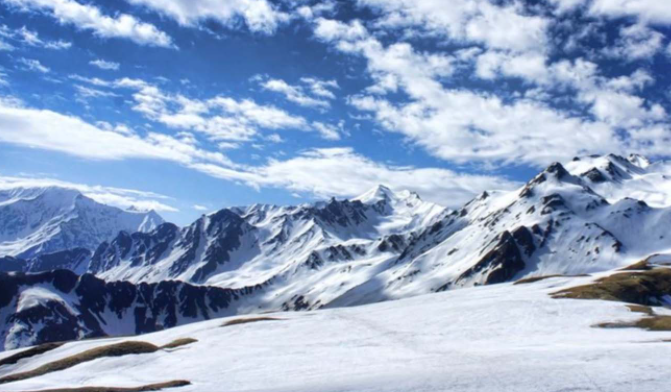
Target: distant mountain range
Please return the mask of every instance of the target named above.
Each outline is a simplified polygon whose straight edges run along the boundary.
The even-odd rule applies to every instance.
[[[120,231],[145,232],[151,231],[165,221],[155,212],[144,212],[126,211],[99,203],[83,195],[77,190],[52,186],[28,188],[22,187],[5,190],[0,190],[0,256],[9,256],[27,259],[51,253],[78,248],[87,249],[93,252],[100,243],[113,239]]]
[[[357,198],[289,207],[262,205],[225,209],[206,215],[184,229],[170,223],[160,223],[150,215],[135,222],[142,231],[114,227],[117,232],[92,246],[92,237],[76,246],[96,250],[89,260],[63,244],[75,243],[76,235],[49,247],[30,247],[29,257],[0,260],[7,271],[22,265],[41,266],[21,269],[28,272],[72,265],[71,270],[88,275],[66,279],[97,282],[109,296],[92,308],[77,289],[64,290],[52,284],[47,292],[25,292],[52,280],[51,275],[4,275],[4,282],[16,281],[15,302],[5,300],[0,311],[2,336],[6,348],[49,340],[42,336],[52,336],[44,319],[52,320],[67,316],[80,321],[91,317],[106,321],[94,328],[86,327],[82,336],[138,333],[219,315],[280,310],[302,310],[363,304],[458,288],[499,283],[534,276],[593,273],[622,267],[654,254],[668,253],[671,249],[668,230],[671,225],[671,162],[650,162],[644,157],[607,155],[578,158],[566,164],[553,163],[524,186],[512,192],[484,192],[456,211],[423,201],[417,194],[408,191],[394,192],[382,185]],[[178,303],[192,301],[191,295],[199,290],[225,289],[230,295],[208,297],[203,308],[214,307],[218,310],[179,317],[170,323],[155,317],[137,319],[137,308],[151,308],[146,296],[137,294],[162,285],[180,286]],[[93,222],[108,221],[92,214],[105,209],[91,207],[84,216]],[[26,317],[27,304],[41,308],[42,317]],[[60,204],[53,201],[33,204],[30,209]],[[134,303],[119,311],[115,301]],[[56,312],[54,303],[70,304]],[[115,287],[114,281],[126,282]],[[9,331],[22,331],[20,336]]]

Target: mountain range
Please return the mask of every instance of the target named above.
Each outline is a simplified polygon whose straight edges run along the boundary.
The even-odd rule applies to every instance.
[[[2,276],[0,311],[0,336],[6,349],[56,340],[59,328],[65,328],[69,338],[142,333],[224,315],[294,310],[310,310],[366,304],[430,293],[551,275],[579,275],[614,270],[671,249],[667,236],[671,221],[671,162],[650,162],[645,157],[608,155],[577,158],[564,164],[552,164],[516,191],[482,193],[456,211],[422,200],[420,196],[410,191],[395,192],[381,185],[356,198],[293,206],[258,205],[228,208],[203,216],[186,228],[162,222],[152,214],[132,215],[138,220],[97,218],[92,211],[111,216],[107,209],[88,207],[76,217],[88,219],[75,227],[89,227],[90,222],[106,222],[97,243],[87,236],[77,243],[67,235],[39,238],[39,233],[53,233],[35,230],[29,246],[5,255],[0,268],[17,271]],[[61,203],[59,191],[40,193],[39,203],[20,203],[25,216],[36,217],[42,206],[78,206],[91,206],[91,201],[76,195]],[[35,227],[48,227],[52,213],[29,219]],[[24,233],[26,225],[10,224],[0,232]],[[92,301],[88,287],[98,287],[99,299]],[[89,258],[76,248],[94,250]],[[176,298],[168,302],[161,294],[167,292]],[[53,272],[55,266],[73,271]],[[134,230],[121,225],[132,221]]]

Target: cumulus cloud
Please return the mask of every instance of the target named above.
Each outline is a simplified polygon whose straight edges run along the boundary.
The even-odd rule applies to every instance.
[[[187,26],[194,26],[202,22],[210,20],[216,21],[225,26],[234,27],[240,22],[244,23],[251,31],[269,34],[273,33],[280,25],[288,21],[291,17],[286,13],[281,11],[268,0],[231,0],[223,1],[201,0],[126,0],[131,3],[144,6],[161,14],[172,18],[182,25]]]
[[[116,71],[120,69],[120,64],[116,62],[113,62],[100,59],[96,59],[89,62],[89,64],[103,70],[109,70]]]
[[[69,182],[50,178],[32,177],[0,176],[0,190],[11,189],[19,187],[27,188],[58,187],[77,190],[88,197],[103,204],[109,205],[124,209],[133,209],[137,211],[178,212],[178,209],[168,204],[169,197],[155,193],[136,190],[96,185],[91,185]]]
[[[540,16],[528,15],[518,3],[514,2],[510,5],[497,5],[488,0],[454,1],[447,7],[444,2],[432,0],[357,0],[361,4],[383,14],[377,25],[394,28],[413,26],[431,35],[437,35],[459,42],[467,41],[480,43],[490,48],[519,51],[542,48],[546,46],[546,30],[550,21]]]
[[[585,152],[619,152],[635,148],[646,149],[645,145],[634,142],[632,135],[648,128],[656,127],[666,114],[663,108],[633,94],[633,90],[617,86],[617,82],[601,76],[596,65],[585,60],[549,62],[543,51],[521,51],[490,49],[476,56],[476,75],[486,79],[494,79],[503,76],[520,78],[541,87],[534,95],[501,97],[491,92],[446,87],[456,59],[443,54],[418,52],[410,43],[382,43],[357,21],[346,23],[333,20],[316,19],[314,31],[317,38],[330,43],[338,50],[346,54],[363,57],[367,63],[368,71],[374,82],[368,91],[349,98],[355,108],[372,114],[376,122],[388,131],[399,133],[437,157],[460,163],[470,162],[543,165],[553,160],[565,160]],[[585,116],[553,107],[545,95],[560,88],[570,88],[578,93],[572,98],[593,116]],[[376,96],[387,91],[402,92],[408,96],[408,101],[400,101]],[[624,84],[640,83],[631,79],[618,81]],[[652,152],[656,147],[654,142],[649,147]]]
[[[662,51],[665,38],[663,34],[652,29],[642,24],[635,24],[620,29],[620,36],[614,46],[605,48],[604,54],[611,57],[623,58],[631,61],[643,59],[650,59],[658,53]]]
[[[251,99],[235,99],[227,96],[219,95],[206,99],[193,99],[180,94],[167,93],[157,86],[140,79],[124,78],[112,81],[93,79],[72,75],[72,79],[90,83],[95,86],[116,89],[132,90],[133,109],[149,119],[167,126],[172,129],[198,132],[206,136],[209,140],[217,142],[247,142],[259,137],[262,131],[295,130],[308,132],[315,131],[333,141],[333,131],[326,133],[323,127],[312,124],[302,116],[295,115],[272,105],[262,105]],[[227,149],[231,144],[223,144]]]
[[[74,0],[4,0],[8,4],[13,5],[15,10],[24,11],[38,11],[51,16],[62,24],[70,24],[81,30],[91,31],[98,36],[104,38],[122,38],[131,40],[139,45],[166,47],[173,47],[172,40],[167,34],[151,24],[143,22],[128,14],[119,14],[112,16],[104,15],[99,8],[89,4],[83,4]]]
[[[666,1],[652,0],[593,0],[589,9],[591,14],[601,16],[616,18],[630,16],[636,17],[641,21],[646,23],[661,24],[671,23],[671,3]],[[559,0],[565,2],[566,0]]]

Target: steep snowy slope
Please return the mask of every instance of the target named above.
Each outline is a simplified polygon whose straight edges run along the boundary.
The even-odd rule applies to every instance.
[[[455,392],[507,391],[524,392],[556,392],[560,391],[657,392],[667,390],[671,372],[670,344],[671,332],[650,332],[638,329],[599,329],[592,325],[615,320],[632,321],[641,318],[623,304],[615,302],[552,299],[548,294],[567,286],[582,284],[592,278],[558,278],[526,285],[507,284],[465,289],[366,306],[299,313],[267,314],[272,320],[221,326],[239,318],[206,321],[138,337],[75,342],[0,368],[0,377],[24,372],[85,351],[125,341],[149,342],[159,346],[180,339],[194,339],[198,341],[173,349],[164,349],[149,353],[102,358],[41,376],[0,385],[3,391],[28,391],[89,386],[108,387],[133,387],[176,380],[189,381],[190,385],[169,390],[178,392],[195,391],[334,392],[338,391],[377,392],[407,391],[422,392],[446,391]],[[9,357],[17,352],[0,353],[0,359]],[[659,309],[664,314],[671,314],[668,310]]]
[[[668,231],[671,226],[671,208],[662,205],[655,207],[630,197],[646,191],[639,184],[655,182],[651,178],[659,178],[656,188],[660,192],[671,183],[660,172],[667,167],[663,163],[639,166],[640,161],[611,156],[580,161],[584,166],[577,171],[589,170],[596,165],[626,163],[631,177],[607,178],[596,185],[586,176],[572,175],[560,163],[553,164],[516,192],[500,194],[484,194],[415,237],[390,268],[380,274],[375,280],[353,288],[339,299],[333,301],[331,305],[352,305],[476,285],[499,283],[523,277],[556,274],[579,274],[603,271],[630,264],[652,254],[668,252],[671,248]],[[608,191],[605,198],[595,189]]]
[[[0,256],[8,256],[30,258],[39,255],[76,248],[82,248],[93,250],[102,242],[113,238],[122,230],[133,232],[138,231],[150,231],[163,222],[162,218],[152,211],[148,213],[130,212],[98,203],[75,190],[56,187],[45,187],[41,188],[16,188],[0,190]]]
[[[104,336],[124,336],[146,333],[197,321],[237,314],[237,301],[262,287],[251,287],[235,290],[190,285],[182,282],[164,281],[160,283],[137,285],[127,282],[106,282],[89,274],[79,276],[69,270],[57,270],[38,274],[0,273],[0,333],[0,351],[48,342],[65,341]]]
[[[203,217],[190,226],[182,229],[170,224],[164,224],[151,233],[121,234],[112,242],[101,245],[93,257],[90,271],[108,280],[157,281],[169,278],[183,280],[195,283],[235,288],[277,280],[287,279],[299,283],[296,275],[305,270],[314,275],[327,264],[343,266],[352,261],[374,260],[375,264],[398,255],[413,233],[439,220],[446,213],[444,208],[423,201],[415,194],[408,192],[394,193],[386,187],[378,187],[360,197],[350,200],[338,200],[294,207],[282,207],[259,205],[243,208],[226,209]]]

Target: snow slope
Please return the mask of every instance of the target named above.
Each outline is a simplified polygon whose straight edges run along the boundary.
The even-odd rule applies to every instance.
[[[43,187],[29,188],[20,187],[0,190],[0,256],[10,256],[24,258],[30,258],[49,253],[77,248],[83,248],[93,251],[101,242],[112,239],[120,231],[150,231],[163,222],[162,218],[154,212],[130,212],[98,203],[75,190],[57,187]]]
[[[162,345],[179,338],[196,338],[198,343],[155,353],[100,359],[33,379],[1,385],[4,391],[18,391],[87,386],[129,387],[178,379],[189,380],[193,384],[174,391],[343,392],[439,391],[462,392],[480,391],[555,392],[562,391],[655,392],[667,390],[671,372],[670,343],[660,341],[671,338],[671,332],[649,332],[637,329],[598,329],[591,325],[616,320],[637,320],[641,315],[632,313],[622,303],[597,301],[552,299],[547,295],[569,285],[583,284],[592,278],[557,278],[526,285],[505,284],[464,289],[365,306],[308,312],[265,315],[281,320],[220,327],[227,319],[206,321],[134,338]],[[33,369],[40,365],[92,348],[130,339],[119,338],[69,343],[53,351],[0,369],[0,375]],[[0,358],[13,354],[6,351]]]

